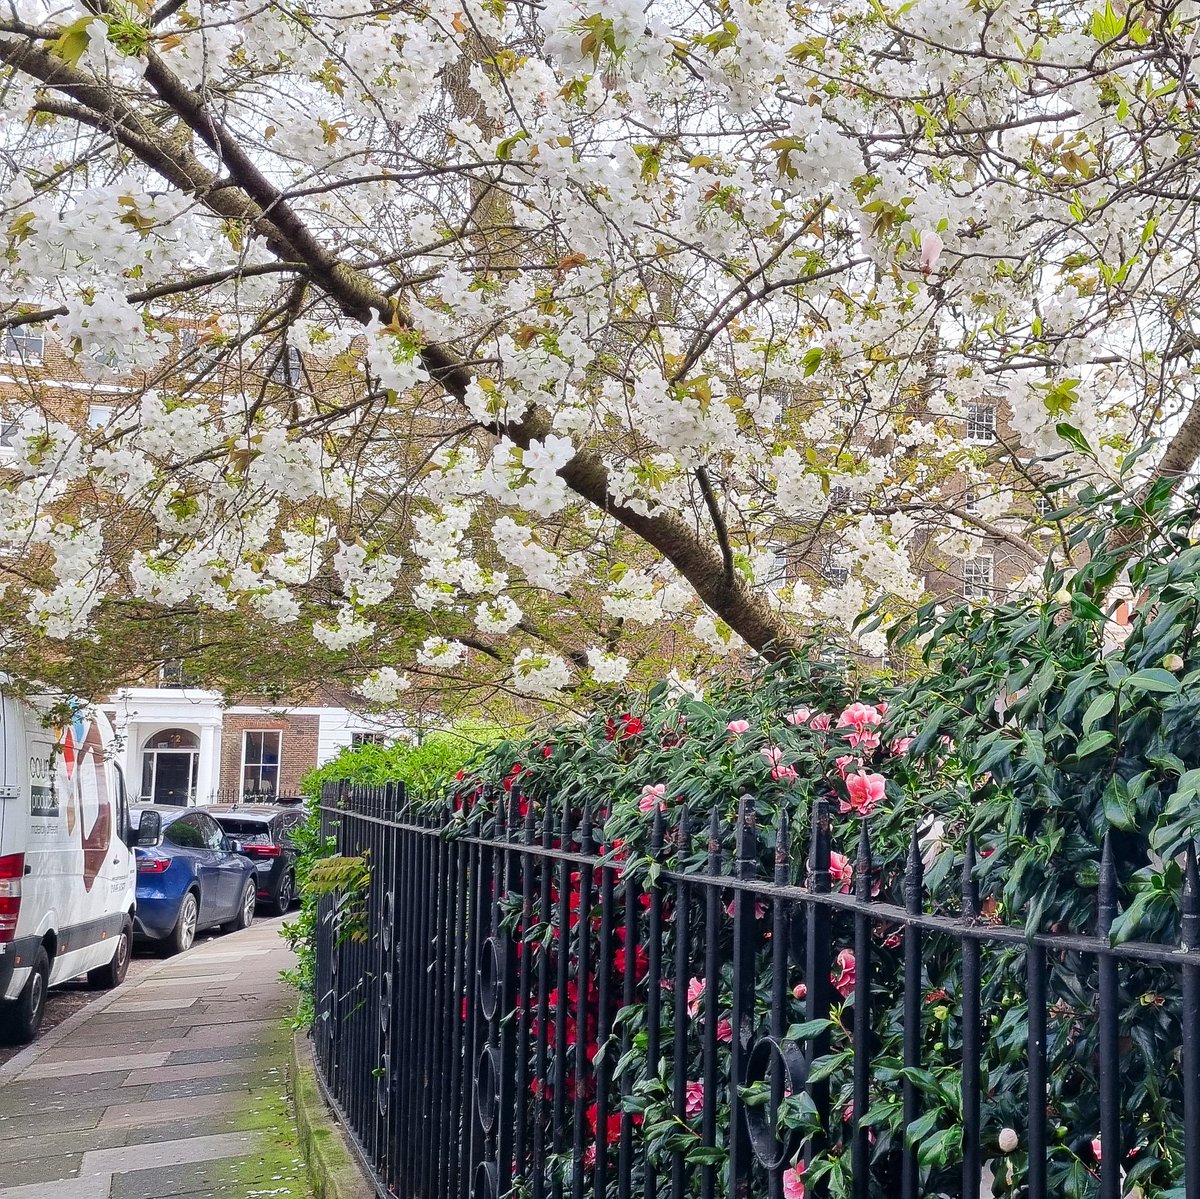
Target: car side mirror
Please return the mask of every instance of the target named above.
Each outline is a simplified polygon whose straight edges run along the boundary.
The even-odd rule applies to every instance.
[[[158,812],[142,811],[140,814],[135,843],[137,847],[152,847],[157,846],[161,838],[162,830],[162,818]]]
[[[233,838],[227,838],[226,844],[229,852],[236,854],[242,854],[245,852],[243,844],[240,840]]]

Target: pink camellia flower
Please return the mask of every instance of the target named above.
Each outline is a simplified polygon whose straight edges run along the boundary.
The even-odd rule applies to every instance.
[[[920,243],[920,267],[923,275],[928,276],[936,267],[944,246],[943,240],[937,233],[931,230],[926,230],[921,232]]]
[[[848,740],[851,747],[863,752],[870,752],[878,748],[880,743],[879,733],[869,730],[849,734]]]
[[[812,714],[811,709],[806,706],[801,706],[790,713],[786,714],[784,718],[786,722],[794,726],[800,726],[806,724],[809,720]]]
[[[844,999],[853,991],[856,981],[855,956],[852,950],[844,949],[838,953],[837,962],[839,974],[831,977],[834,987]]]
[[[705,983],[703,979],[694,976],[689,982],[687,991],[688,1011],[690,1016],[695,1017],[698,1013],[705,988]]]
[[[736,735],[740,735],[748,731],[750,727],[749,721],[738,719],[729,722],[727,726],[728,731]]]
[[[809,722],[809,726],[812,730],[819,731],[823,731],[829,729],[832,723],[832,718],[829,714],[823,713],[819,713],[811,717]]]
[[[777,747],[767,746],[760,750],[761,755],[772,765],[771,776],[774,780],[795,781],[797,773],[793,766],[781,764],[781,759],[783,755],[783,750]]]
[[[1097,1161],[1102,1161],[1102,1145],[1100,1137],[1096,1137],[1091,1142],[1091,1147],[1094,1155]]]
[[[805,1199],[805,1186],[803,1180],[805,1166],[803,1162],[800,1162],[784,1171],[782,1180],[783,1186],[784,1199]]]
[[[663,799],[666,789],[665,784],[644,785],[639,802],[639,809],[644,813],[651,813],[657,805],[660,809],[665,806]]]
[[[846,784],[849,795],[849,802],[842,801],[840,811],[844,813],[852,811],[857,815],[864,817],[871,815],[877,804],[883,800],[885,792],[885,779],[883,775],[866,773],[860,770],[857,774],[846,777]]]
[[[716,1037],[719,1042],[731,1043],[733,1034],[732,1025],[729,1019],[722,1019],[718,1021],[716,1032]]]
[[[840,775],[844,779],[852,772],[860,771],[862,766],[861,760],[853,756],[845,755],[836,759],[836,765]]]
[[[856,702],[844,709],[838,720],[838,727],[852,727],[860,732],[866,727],[880,724],[882,716],[878,708],[874,706]]]
[[[897,756],[901,756],[908,753],[915,740],[913,737],[902,737],[893,742],[890,748],[892,753]]]
[[[844,893],[850,892],[854,869],[853,864],[847,856],[831,850],[830,859],[830,875],[834,882],[840,884],[840,891]]]
[[[685,1101],[685,1114],[686,1118],[692,1118],[701,1113],[704,1105],[704,1086],[702,1082],[696,1081],[689,1081],[686,1086]]]

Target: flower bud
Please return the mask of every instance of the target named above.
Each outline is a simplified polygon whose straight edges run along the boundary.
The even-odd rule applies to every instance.
[[[1162,661],[1162,665],[1165,670],[1172,672],[1176,672],[1183,669],[1184,665],[1184,660],[1179,654],[1167,654]]]
[[[1010,1153],[1017,1149],[1019,1142],[1019,1138],[1017,1133],[1012,1127],[1005,1127],[1000,1131],[999,1138],[999,1148],[1004,1153]]]
[[[1056,603],[1065,605],[1071,603],[1071,593],[1064,587],[1059,590],[1054,594],[1053,598]]]

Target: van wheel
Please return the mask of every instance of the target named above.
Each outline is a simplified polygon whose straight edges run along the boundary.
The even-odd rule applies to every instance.
[[[127,919],[124,924],[111,960],[108,964],[88,971],[87,976],[90,987],[100,990],[108,990],[119,986],[125,979],[130,961],[132,942],[132,923]]]
[[[171,934],[164,940],[161,948],[165,957],[185,952],[192,946],[197,929],[199,906],[195,893],[189,891],[184,898],[177,923]]]
[[[44,1014],[50,971],[50,959],[44,946],[39,946],[34,957],[31,974],[18,998],[0,1010],[0,1031],[9,1043],[24,1044],[34,1039],[40,1026]]]

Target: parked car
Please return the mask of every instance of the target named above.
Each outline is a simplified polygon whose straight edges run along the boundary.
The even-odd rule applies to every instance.
[[[246,928],[253,922],[257,896],[254,866],[240,851],[241,847],[235,840],[231,842],[211,815],[199,808],[141,805],[131,808],[131,820],[136,830],[147,817],[161,821],[161,831],[155,844],[147,846],[141,843],[149,838],[138,837],[137,860],[137,905],[134,927],[137,937],[157,942],[166,954],[182,952],[190,947],[198,930],[219,925],[230,931]]]
[[[242,853],[254,863],[258,900],[271,914],[284,915],[289,910],[296,895],[295,874],[296,849],[291,840],[291,831],[304,824],[306,815],[296,806],[254,804],[217,805],[207,808],[225,833],[240,844]]]
[[[0,1036],[20,1044],[33,1039],[42,1020],[48,987],[85,973],[94,988],[112,988],[123,982],[130,956],[135,898],[134,858],[124,784],[118,767],[106,753],[113,732],[104,716],[80,706],[67,726],[48,727],[43,717],[59,696],[29,701],[0,690]]]

